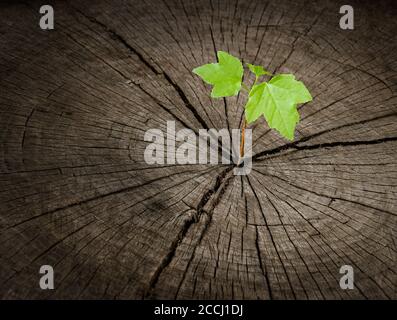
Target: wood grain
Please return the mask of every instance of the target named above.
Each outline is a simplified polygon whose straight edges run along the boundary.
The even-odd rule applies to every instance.
[[[397,181],[397,35],[396,9],[394,2],[351,2],[355,9],[355,31],[339,29],[339,3],[332,1],[291,1],[193,0],[93,1],[51,1],[55,11],[55,30],[45,32],[38,27],[40,1],[2,3],[0,13],[0,120],[1,124],[0,199],[0,297],[4,299],[295,299],[396,299],[397,247],[396,185]],[[290,72],[305,83],[314,97],[313,101],[299,107],[301,118],[294,143],[287,142],[268,127],[263,119],[253,125],[253,171],[247,176],[233,176],[233,165],[147,165],[142,154],[148,142],[143,141],[145,131],[153,127],[165,130],[167,121],[174,120],[178,129],[241,128],[246,92],[227,99],[209,99],[210,88],[191,72],[194,67],[216,60],[216,50],[224,50],[248,62],[263,65],[273,73]],[[55,268],[55,290],[41,290],[39,286],[39,267],[46,263]],[[355,290],[341,290],[339,268],[345,264],[353,266],[355,273]]]

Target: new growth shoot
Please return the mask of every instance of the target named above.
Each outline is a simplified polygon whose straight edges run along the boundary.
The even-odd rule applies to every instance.
[[[263,114],[270,128],[277,130],[283,137],[291,141],[294,139],[295,128],[300,118],[297,109],[297,104],[304,103],[311,101],[312,97],[308,90],[302,82],[296,80],[294,75],[290,74],[281,74],[273,75],[261,66],[248,63],[246,65],[251,72],[255,75],[255,80],[251,88],[242,82],[244,70],[242,62],[237,58],[223,51],[217,51],[218,63],[212,63],[203,65],[194,69],[193,72],[203,79],[203,81],[213,86],[211,93],[211,98],[219,98],[235,96],[243,89],[248,92],[248,100],[245,105],[244,116],[242,123],[240,147],[240,157],[244,158],[244,142],[246,126],[254,122]],[[260,81],[263,76],[269,77],[269,81]]]

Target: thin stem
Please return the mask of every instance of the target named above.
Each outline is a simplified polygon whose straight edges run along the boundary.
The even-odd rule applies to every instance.
[[[240,158],[243,158],[244,156],[244,152],[245,136],[245,131],[247,123],[244,115],[242,130],[241,128],[241,133],[240,150]]]
[[[251,90],[247,87],[247,84],[246,86],[243,82],[242,84],[242,88],[248,92]]]

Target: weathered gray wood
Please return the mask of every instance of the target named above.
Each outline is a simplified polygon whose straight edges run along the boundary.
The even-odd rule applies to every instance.
[[[396,247],[397,61],[395,8],[391,2],[356,3],[355,31],[339,30],[339,7],[335,2],[259,1],[154,1],[80,1],[55,1],[55,31],[42,31],[38,26],[40,1],[0,4],[0,87],[1,124],[0,199],[0,296],[5,299],[20,298],[130,298],[303,299],[396,298]],[[314,97],[313,101],[300,107],[301,120],[294,143],[288,143],[261,120],[253,126],[253,171],[246,177],[234,176],[228,165],[149,165],[144,162],[144,132],[150,128],[166,129],[166,120],[175,120],[178,128],[240,128],[246,93],[228,99],[210,100],[208,87],[190,72],[194,67],[215,60],[216,50],[225,50],[249,62],[263,65],[273,72],[292,72],[307,85]],[[55,291],[39,289],[39,267],[44,264],[52,265],[56,271]],[[356,272],[355,290],[340,290],[338,269],[345,264],[352,265]]]

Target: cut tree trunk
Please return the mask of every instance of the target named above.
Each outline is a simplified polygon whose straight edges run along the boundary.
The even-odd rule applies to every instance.
[[[334,2],[258,1],[104,1],[54,1],[55,29],[44,31],[39,28],[39,1],[2,3],[0,13],[0,105],[1,109],[0,216],[0,297],[40,299],[87,298],[148,299],[152,298],[205,299],[396,299],[396,282],[397,86],[397,22],[394,2],[352,2],[355,13],[355,30],[339,29],[339,6]],[[144,161],[144,133],[151,128],[166,131],[167,121],[175,121],[177,129],[232,129],[241,127],[247,92],[225,99],[210,99],[210,88],[190,71],[197,66],[215,61],[217,50],[224,50],[247,62],[262,65],[273,73],[292,73],[306,84],[313,96],[313,101],[298,107],[301,118],[293,143],[284,140],[261,119],[253,126],[253,171],[247,176],[233,176],[233,165],[177,164],[150,165]],[[55,272],[55,290],[40,290],[41,265],[51,265]],[[355,290],[342,290],[339,284],[343,264],[353,266]],[[246,72],[245,81],[254,79]]]

